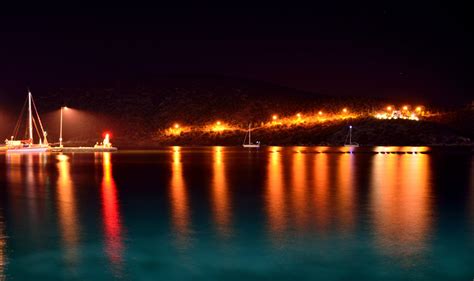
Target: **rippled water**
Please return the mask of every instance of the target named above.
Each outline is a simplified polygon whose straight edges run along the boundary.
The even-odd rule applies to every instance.
[[[43,155],[0,154],[0,280],[108,280],[382,280],[472,280],[474,276],[474,159],[470,151],[430,150],[426,148],[376,148],[358,153],[340,153],[341,149],[294,147],[270,147],[251,152],[238,148],[211,147],[205,148],[174,148],[160,150],[93,154]]]

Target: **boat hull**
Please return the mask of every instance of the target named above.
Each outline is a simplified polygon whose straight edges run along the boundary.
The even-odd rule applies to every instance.
[[[243,147],[246,148],[258,148],[261,146],[258,144],[243,144]]]
[[[50,149],[47,147],[30,147],[32,148],[26,147],[28,148],[17,148],[7,149],[6,152],[9,153],[39,153],[46,152]]]
[[[85,152],[83,153],[94,152],[114,152],[118,150],[116,147],[63,147],[61,148],[57,147],[52,149],[52,152],[74,153],[79,152],[77,153]]]

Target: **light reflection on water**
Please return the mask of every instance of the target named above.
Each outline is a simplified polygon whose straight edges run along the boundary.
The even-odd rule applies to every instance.
[[[4,280],[6,278],[5,276],[5,272],[4,268],[6,264],[7,259],[6,256],[6,242],[7,238],[5,232],[5,231],[4,219],[1,213],[2,211],[0,208],[0,280]]]
[[[78,247],[80,230],[77,216],[76,203],[74,193],[74,185],[71,177],[69,157],[65,155],[58,155],[56,158],[58,171],[57,190],[58,200],[57,198],[58,207],[59,221],[65,252],[65,257],[68,265],[74,265],[77,263],[79,251]]]
[[[372,211],[374,219],[374,236],[379,249],[385,254],[392,256],[401,256],[411,262],[408,258],[412,258],[424,253],[427,249],[426,245],[430,238],[430,230],[433,216],[431,202],[429,155],[394,155],[375,155],[373,160],[372,175]]]
[[[328,168],[328,154],[319,154],[313,158],[314,167],[312,170],[314,174],[314,197],[315,215],[315,219],[319,233],[324,234],[328,231],[330,221],[329,198],[329,192],[328,185],[329,181]]]
[[[172,158],[172,175],[170,183],[170,196],[172,221],[174,226],[177,243],[179,248],[186,248],[190,242],[190,219],[188,197],[183,172],[181,156],[181,147],[173,147]]]
[[[95,153],[95,157],[102,160],[103,175],[101,185],[102,211],[103,215],[105,239],[105,251],[115,273],[115,274],[120,275],[122,271],[124,246],[123,241],[123,228],[119,204],[117,187],[113,175],[112,168],[111,153]]]
[[[354,195],[357,188],[354,175],[355,173],[354,155],[348,154],[343,154],[338,159],[338,172],[336,178],[337,202],[335,203],[337,210],[336,216],[340,219],[337,223],[340,227],[340,231],[346,233],[351,233],[354,227],[356,212],[354,205]]]
[[[2,187],[0,194],[0,281],[10,276],[28,280],[35,276],[86,279],[126,279],[132,276],[139,280],[162,277],[168,280],[197,279],[226,279],[244,272],[251,280],[278,276],[282,279],[315,279],[322,276],[334,281],[349,276],[378,280],[390,277],[395,280],[435,277],[464,277],[471,274],[474,225],[474,161],[470,155],[447,157],[456,160],[447,166],[443,157],[427,154],[428,148],[375,148],[371,151],[388,153],[353,154],[345,148],[270,147],[255,151],[224,147],[196,148],[174,147],[150,154],[129,152],[64,155],[35,155],[7,154],[0,163]],[[445,201],[450,179],[457,178],[453,195]],[[451,251],[448,246],[454,241],[462,246]],[[163,265],[153,269],[146,266],[152,262]],[[227,247],[216,249],[216,241],[224,243]],[[421,152],[405,154],[406,150]]]
[[[213,170],[212,191],[213,213],[215,223],[218,234],[223,237],[227,237],[232,234],[230,222],[231,222],[230,205],[228,186],[226,177],[225,162],[225,154],[222,152],[223,148],[221,147],[215,147],[213,154]]]
[[[310,206],[307,202],[310,198],[308,195],[309,190],[308,175],[307,176],[306,154],[302,153],[298,150],[294,155],[292,162],[291,169],[292,178],[291,185],[291,189],[289,189],[291,200],[291,209],[294,213],[294,222],[295,228],[300,229],[304,229],[309,226]]]
[[[265,204],[267,207],[268,225],[272,234],[272,237],[275,243],[281,242],[282,234],[286,230],[287,219],[284,188],[284,180],[281,159],[281,154],[278,147],[272,147],[270,149],[268,165],[267,169],[266,200]]]

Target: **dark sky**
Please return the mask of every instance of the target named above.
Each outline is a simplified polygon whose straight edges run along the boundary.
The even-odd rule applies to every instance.
[[[461,103],[472,100],[473,31],[468,21],[468,8],[464,6],[444,6],[433,4],[404,4],[394,1],[388,4],[365,6],[348,6],[339,1],[336,6],[320,5],[298,9],[283,7],[217,9],[191,8],[142,8],[72,9],[59,12],[28,11],[11,15],[2,10],[0,17],[0,89],[7,89],[14,94],[24,95],[24,87],[78,86],[116,80],[131,80],[169,74],[213,74],[255,79],[334,96],[343,95],[375,96],[405,98],[416,98],[429,101]]]

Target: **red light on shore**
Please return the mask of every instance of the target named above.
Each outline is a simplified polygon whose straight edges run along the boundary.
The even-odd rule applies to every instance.
[[[106,138],[108,136],[109,139],[112,138],[112,133],[108,131],[106,131],[102,133],[102,138]]]

